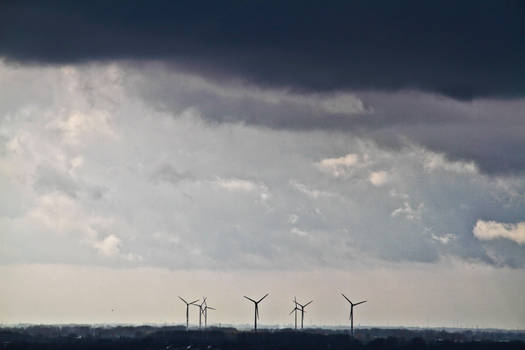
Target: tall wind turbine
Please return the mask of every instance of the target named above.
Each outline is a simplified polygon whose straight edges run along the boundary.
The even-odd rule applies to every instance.
[[[296,302],[296,298],[295,296],[293,300],[294,304],[294,310],[293,308],[291,312],[290,311],[290,316],[293,313],[295,313],[294,318],[295,316],[295,329],[297,329],[297,311],[301,311],[300,310],[298,307],[297,300]]]
[[[204,307],[206,304],[206,297],[203,297],[203,300],[201,304],[191,304],[199,308],[199,329],[201,328],[202,324],[202,316],[204,312]]]
[[[207,312],[208,308],[210,310],[216,310],[215,308],[211,307],[210,307],[206,304],[203,309],[205,325],[205,329],[207,326]]]
[[[353,308],[356,306],[366,302],[366,300],[361,302],[353,303],[342,293],[340,294],[350,303],[351,307],[350,314],[351,326],[351,334],[353,337]]]
[[[259,317],[258,306],[259,303],[269,295],[269,293],[268,293],[265,295],[257,301],[246,296],[243,297],[254,303],[255,312],[254,321],[254,330],[257,331],[257,321]]]
[[[313,302],[313,300],[311,300],[311,301],[303,305],[297,302],[295,303],[300,307],[301,315],[301,329],[303,329],[303,325],[304,317],[305,310],[304,310],[306,306],[307,306]]]
[[[189,327],[189,306],[192,305],[193,305],[199,301],[200,300],[196,300],[189,303],[181,297],[179,295],[179,299],[181,299],[186,305],[186,324],[188,329]]]

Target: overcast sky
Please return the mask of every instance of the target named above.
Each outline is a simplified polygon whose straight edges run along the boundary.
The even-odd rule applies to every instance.
[[[370,300],[356,311],[356,322],[362,325],[451,326],[525,328],[525,104],[525,9],[519,2],[424,3],[407,1],[403,5],[363,2],[348,4],[229,2],[194,5],[183,2],[128,2],[124,4],[57,2],[48,5],[8,1],[0,5],[0,278],[0,323],[92,323],[183,323],[185,307],[175,296],[202,298],[204,294],[217,309],[211,323],[251,323],[252,306],[241,298],[246,294],[255,298],[272,293],[261,309],[261,324],[290,324],[291,297],[314,300],[305,325],[346,325],[349,309],[340,292],[356,300]]]

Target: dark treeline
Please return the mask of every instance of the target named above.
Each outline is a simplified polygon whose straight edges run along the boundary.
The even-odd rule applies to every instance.
[[[110,327],[68,326],[64,327],[42,326],[6,328],[0,329],[0,349],[152,349],[175,350],[231,350],[286,349],[315,350],[324,349],[335,350],[344,349],[367,350],[471,350],[520,350],[525,349],[524,334],[517,332],[497,332],[505,335],[495,339],[489,332],[482,333],[489,336],[484,340],[476,340],[467,332],[450,332],[427,330],[420,331],[397,329],[372,329],[360,330],[353,339],[346,332],[321,329],[310,329],[300,332],[289,330],[263,330],[257,333],[240,331],[231,328],[209,329],[202,331],[195,330],[187,331],[180,327],[152,327],[148,326],[132,327]],[[385,332],[391,334],[386,336]]]

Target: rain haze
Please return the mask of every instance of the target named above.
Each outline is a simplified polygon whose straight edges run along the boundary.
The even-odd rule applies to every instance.
[[[185,324],[185,305],[178,299],[209,299],[211,324],[245,325],[253,322],[253,304],[242,297],[258,298],[270,293],[259,307],[261,325],[291,326],[292,297],[305,302],[314,299],[305,317],[305,326],[348,326],[348,304],[339,293],[365,303],[356,309],[356,326],[475,327],[525,329],[525,19],[523,1],[404,2],[358,1],[354,2],[238,1],[208,2],[165,1],[89,2],[61,1],[4,1],[0,2],[0,313],[0,323]],[[192,308],[189,323],[196,324],[199,312]]]

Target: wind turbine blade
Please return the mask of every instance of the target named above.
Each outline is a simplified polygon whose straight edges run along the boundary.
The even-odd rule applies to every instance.
[[[257,301],[257,303],[261,302],[262,300],[266,298],[269,294],[268,292],[267,294],[262,297],[262,298]]]
[[[189,304],[185,301],[187,300],[185,300],[181,297],[179,295],[179,299],[181,299],[184,303]]]
[[[312,299],[311,301],[307,303],[302,307],[305,307],[312,303],[313,301]]]
[[[364,301],[362,301],[354,304],[354,306],[357,306],[358,305],[366,302],[366,300]]]
[[[256,301],[246,296],[243,297],[255,303],[258,303]]]
[[[291,316],[292,313],[298,310],[298,308],[296,307],[289,313]]]
[[[215,308],[211,307],[207,307],[207,309],[212,310],[217,310]]]
[[[206,304],[206,299],[208,298],[204,297],[203,298],[203,302],[202,300],[201,306]]]
[[[195,300],[188,304],[190,304],[191,305],[196,303],[200,300],[197,300],[199,299]]]
[[[342,292],[341,294],[351,305],[352,303]]]

